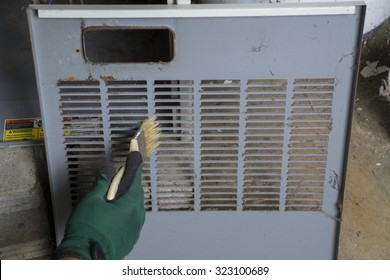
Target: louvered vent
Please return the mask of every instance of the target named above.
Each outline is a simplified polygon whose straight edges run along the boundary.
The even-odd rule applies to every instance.
[[[124,164],[129,150],[129,140],[135,133],[134,128],[138,126],[148,116],[147,103],[147,94],[146,81],[142,80],[134,80],[130,81],[122,80],[112,80],[111,77],[104,79],[107,88],[108,110],[110,133],[110,140],[113,165],[117,168]],[[145,194],[145,206],[147,210],[151,210],[152,200],[151,191],[150,168],[150,164],[148,160],[145,160],[143,164],[143,169],[142,182]]]
[[[334,79],[297,79],[294,83],[294,88],[291,121],[291,132],[289,149],[289,163],[286,202],[286,211],[321,211],[323,198],[328,149],[329,134],[332,127],[332,105],[334,86]]]
[[[104,165],[105,160],[104,141],[102,121],[102,115],[100,95],[99,81],[95,80],[78,81],[72,80],[60,80],[58,83],[60,98],[60,108],[63,121],[64,140],[66,149],[66,155],[70,185],[70,190],[73,203],[89,190],[91,182],[95,180],[96,171]]]
[[[239,117],[240,113],[240,80],[201,80],[201,102],[200,106],[201,126],[201,165],[200,169],[201,181],[200,185],[201,191],[201,198],[200,200],[201,210],[237,210],[238,154],[238,146],[240,121]]]
[[[195,178],[194,173],[194,127],[193,80],[159,80],[154,82],[154,114],[157,116],[162,129],[161,145],[157,153],[156,158],[157,188],[158,210],[164,210],[168,211],[177,210],[194,210],[194,182]]]
[[[157,80],[150,82],[143,80],[115,80],[112,76],[97,80],[90,79],[85,81],[67,80],[58,81],[69,174],[73,202],[77,201],[93,184],[97,171],[109,161],[117,168],[124,164],[129,147],[129,140],[133,135],[137,126],[150,115],[156,115],[162,129],[161,146],[151,161],[145,160],[143,167],[143,184],[145,192],[145,206],[147,210],[170,211],[191,211],[195,209],[206,211],[234,210],[259,211],[321,211],[326,171],[329,135],[332,125],[332,104],[335,79],[296,79],[288,92],[288,81],[284,79],[254,79],[243,81],[236,79],[206,80]],[[104,135],[104,122],[109,126],[109,135]],[[103,110],[107,110],[108,119],[102,117]]]
[[[247,89],[246,120],[247,120],[245,134],[245,155],[244,194],[243,198],[244,210],[279,210],[279,203],[281,188],[282,160],[284,138],[286,102],[287,80],[249,80]]]

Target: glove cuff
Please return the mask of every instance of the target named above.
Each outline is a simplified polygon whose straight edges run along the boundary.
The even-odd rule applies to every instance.
[[[67,257],[77,257],[81,259],[88,260],[93,260],[92,251],[91,253],[92,248],[96,249],[96,244],[98,244],[105,259],[115,259],[114,248],[113,244],[108,240],[98,231],[94,228],[87,224],[69,224],[66,229],[65,236],[61,243],[58,247],[55,252],[54,259],[61,259]]]

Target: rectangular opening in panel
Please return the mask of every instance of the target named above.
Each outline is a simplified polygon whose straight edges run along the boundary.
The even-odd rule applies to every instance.
[[[107,27],[90,27],[83,30],[83,40],[84,56],[87,61],[95,63],[163,63],[170,62],[174,56],[173,41],[174,43],[174,34],[169,28],[137,28]]]

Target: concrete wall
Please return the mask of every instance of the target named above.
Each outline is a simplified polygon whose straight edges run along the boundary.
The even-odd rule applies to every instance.
[[[53,250],[52,232],[50,212],[49,195],[45,156],[43,145],[28,146],[0,147],[0,255],[0,259],[29,259],[50,258]]]

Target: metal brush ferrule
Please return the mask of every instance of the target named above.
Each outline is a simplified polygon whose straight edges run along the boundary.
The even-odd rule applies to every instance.
[[[142,130],[140,128],[133,137],[133,139],[138,139],[138,138],[141,134]]]

